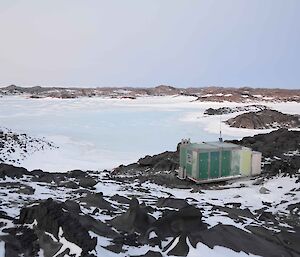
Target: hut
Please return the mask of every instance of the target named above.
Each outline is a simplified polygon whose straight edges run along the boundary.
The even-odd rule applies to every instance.
[[[191,143],[190,140],[182,140],[180,147],[180,166],[178,174],[179,178],[184,179],[188,178],[198,183],[204,183],[225,180],[245,176],[251,176],[261,174],[261,152],[252,151],[250,148],[243,147],[235,144],[218,141],[220,142],[213,142]]]

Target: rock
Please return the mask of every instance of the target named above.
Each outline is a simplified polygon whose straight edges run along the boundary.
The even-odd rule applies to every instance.
[[[204,111],[204,114],[209,115],[220,115],[232,113],[246,111],[260,111],[268,109],[268,107],[263,105],[248,105],[246,106],[228,107],[222,107],[217,109],[209,108]]]
[[[256,185],[262,185],[264,182],[264,178],[260,178],[258,179],[257,179],[251,184]]]
[[[19,194],[23,194],[30,195],[34,194],[35,190],[35,189],[28,185],[17,182],[1,182],[0,184],[0,188],[13,189],[14,192]]]
[[[177,146],[177,150],[174,152],[169,151],[161,153],[161,154],[150,156],[148,155],[143,158],[139,159],[137,163],[134,163],[126,166],[122,165],[113,170],[113,174],[119,175],[122,174],[137,174],[137,171],[142,171],[144,175],[148,175],[150,176],[157,172],[176,171],[179,167],[179,146]]]
[[[144,166],[151,167],[158,170],[174,170],[178,168],[178,156],[173,154],[175,153],[173,152],[165,152],[160,154],[152,156],[147,156],[138,160],[138,164],[141,166]]]
[[[271,212],[263,211],[260,215],[258,219],[262,221],[269,221],[276,222],[276,220],[274,216]]]
[[[293,250],[289,251],[281,244],[275,241],[277,240],[274,236],[267,237],[271,240],[265,238],[263,232],[259,235],[253,233],[249,233],[245,231],[230,225],[225,225],[219,224],[207,230],[202,231],[198,233],[198,237],[195,235],[196,240],[190,239],[193,246],[199,241],[203,243],[212,249],[216,246],[222,246],[231,249],[236,252],[245,252],[246,254],[250,254],[267,257],[294,256],[298,256],[297,252]],[[249,230],[256,229],[261,229],[258,227],[245,226]]]
[[[175,237],[180,234],[189,235],[196,231],[200,231],[206,229],[206,225],[202,221],[202,215],[199,209],[193,206],[189,205],[177,211],[166,211],[163,216],[151,224],[148,230],[146,235],[149,235],[153,230],[157,234],[160,239],[164,239],[168,237]]]
[[[96,193],[88,192],[86,196],[78,198],[79,201],[86,204],[87,207],[92,208],[90,207],[95,207],[101,209],[101,210],[114,211],[115,209],[116,208],[112,207],[110,203],[103,198],[103,194],[101,193]]]
[[[253,226],[246,226],[245,228],[248,230],[254,235],[262,239],[262,242],[267,241],[273,244],[274,246],[274,251],[272,252],[276,253],[276,256],[296,256],[299,254],[300,250],[299,241],[300,237],[299,228],[298,230],[297,228],[295,232],[290,232],[283,230],[279,231],[281,232],[276,232],[272,230],[267,229],[263,227]],[[259,254],[263,257],[265,255]],[[283,250],[278,249],[279,247]],[[276,248],[279,250],[278,252]],[[286,252],[285,254],[282,252]],[[279,254],[281,253],[282,255]]]
[[[131,201],[129,201],[131,200],[123,196],[121,196],[117,194],[109,198],[113,201],[115,201],[119,203],[126,204],[130,204]]]
[[[0,241],[4,241],[5,243],[5,256],[8,257],[17,257],[22,256],[26,257],[37,256],[38,253],[40,248],[38,242],[38,238],[32,229],[24,227],[17,227],[15,228],[7,228],[2,231],[6,234],[4,235],[0,235]]]
[[[5,128],[1,128],[0,141],[0,158],[1,162],[15,163],[20,164],[24,160],[31,154],[38,151],[42,151],[48,149],[48,150],[57,148],[52,142],[48,142],[42,138],[33,138],[25,134],[19,134],[15,133],[10,130]]]
[[[178,243],[173,247],[175,248],[171,248],[172,245],[176,239],[175,237],[165,248],[168,252],[168,255],[175,256],[187,256],[187,255],[189,252],[189,247],[187,244],[187,236],[185,235],[181,235],[180,234]]]
[[[82,249],[82,255],[87,255],[89,251],[94,250],[96,246],[97,240],[96,238],[91,238],[85,226],[83,226],[79,220],[80,216],[64,209],[63,204],[56,202],[51,199],[45,201],[31,207],[26,207],[21,210],[20,214],[19,223],[22,224],[32,224],[35,220],[37,224],[36,227],[39,230],[50,233],[58,240],[59,238],[59,232],[61,228],[63,232],[63,236],[69,241],[72,242],[78,246]]]
[[[129,209],[123,214],[112,219],[109,223],[114,227],[121,231],[132,233],[134,232],[145,233],[149,227],[155,220],[155,218],[148,214],[145,208],[141,207],[137,199],[133,198],[130,203]]]
[[[25,175],[30,175],[30,173],[24,168],[19,167],[15,167],[15,166],[2,163],[0,163],[0,177],[1,179],[5,179],[6,176],[12,178],[20,178],[24,176]]]
[[[66,200],[65,202],[61,203],[62,208],[69,211],[73,213],[80,213],[81,211],[80,205],[77,203],[71,200]]]
[[[279,129],[266,134],[259,134],[252,137],[244,137],[241,141],[236,140],[226,141],[233,143],[241,145],[247,147],[249,147],[256,151],[262,152],[263,158],[263,162],[266,162],[266,158],[269,158],[269,164],[265,164],[263,168],[263,172],[276,174],[280,172],[283,173],[293,174],[297,173],[300,168],[300,156],[295,154],[295,153],[300,151],[299,147],[300,143],[300,131],[294,131],[286,129]],[[279,160],[273,159],[275,155],[281,159]]]
[[[79,170],[73,170],[68,172],[67,171],[67,176],[71,178],[83,178],[87,176],[87,173],[83,171]]]
[[[72,181],[66,181],[68,182],[64,182],[60,183],[60,185],[66,187],[66,188],[77,189],[79,188],[79,185],[76,183]]]
[[[296,128],[300,127],[300,116],[296,115],[284,114],[278,111],[274,110],[270,110],[266,109],[258,112],[251,112],[242,114],[230,119],[225,122],[230,125],[230,127],[242,128],[253,129],[259,129],[282,128]]]
[[[186,201],[182,199],[178,199],[169,197],[170,198],[159,198],[156,203],[156,206],[160,208],[167,207],[171,208],[180,209],[185,207],[189,205]]]
[[[41,249],[43,249],[44,255],[46,257],[55,256],[56,253],[60,250],[61,246],[61,245],[59,242],[55,241],[53,241],[52,236],[47,233],[41,230],[37,230],[36,228],[35,233],[38,238],[38,243]]]
[[[218,206],[216,205],[212,207],[212,210],[218,210],[227,213],[230,218],[232,219],[243,223],[244,218],[254,219],[257,217],[247,208],[241,209],[239,204],[236,205],[232,204],[233,206],[232,208],[223,206]],[[230,203],[228,204],[229,206],[230,204]]]
[[[268,188],[262,187],[259,189],[259,193],[262,194],[269,194],[270,192],[270,190],[266,189]]]
[[[29,195],[30,195],[34,194],[35,190],[35,189],[27,185],[25,186],[23,185],[18,191],[18,193]]]
[[[146,254],[142,255],[135,255],[131,257],[163,257],[163,255],[161,253],[157,252],[156,252],[149,250]]]
[[[88,177],[82,177],[84,178],[80,178],[79,181],[79,185],[85,188],[91,188],[95,186],[98,182],[93,179],[94,178]]]

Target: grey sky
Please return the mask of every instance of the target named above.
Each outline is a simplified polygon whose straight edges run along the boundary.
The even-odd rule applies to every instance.
[[[86,0],[0,0],[0,30],[1,34],[0,47],[0,87],[12,84],[23,86],[152,86],[166,84],[182,87],[191,86],[206,86],[210,85],[300,88],[300,14],[300,0],[221,0],[217,1],[209,0],[118,0],[96,1]]]

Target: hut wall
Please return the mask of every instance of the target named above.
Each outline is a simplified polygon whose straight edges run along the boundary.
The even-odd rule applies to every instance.
[[[246,176],[252,175],[251,174],[251,165],[252,167],[251,158],[251,150],[247,148],[244,148],[240,150],[240,169],[241,175]]]
[[[262,154],[259,152],[253,151],[252,154],[252,171],[251,175],[257,175],[261,173],[261,162]]]

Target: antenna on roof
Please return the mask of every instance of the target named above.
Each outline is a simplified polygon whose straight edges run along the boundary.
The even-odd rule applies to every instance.
[[[220,117],[220,130],[219,134],[220,132],[219,137],[219,142],[223,142],[222,134],[221,127],[221,121],[222,123],[221,118],[221,114]]]

